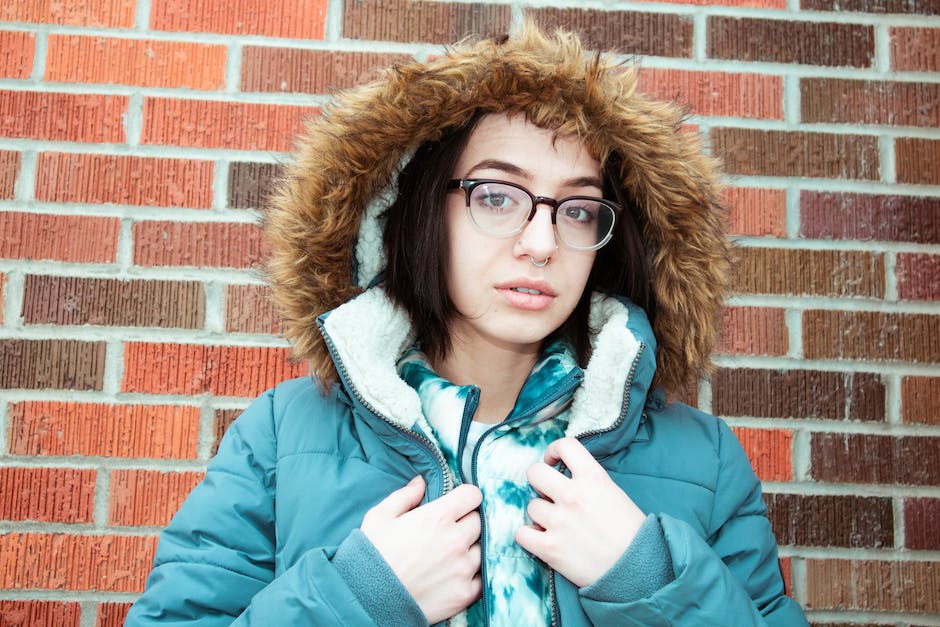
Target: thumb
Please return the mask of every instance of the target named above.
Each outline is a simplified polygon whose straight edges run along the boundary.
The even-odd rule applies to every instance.
[[[372,508],[370,513],[386,519],[393,519],[399,517],[418,506],[425,494],[425,482],[421,476],[417,475],[407,484],[401,488],[392,492],[384,499]]]

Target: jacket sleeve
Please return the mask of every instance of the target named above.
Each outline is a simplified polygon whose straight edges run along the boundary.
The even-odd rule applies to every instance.
[[[740,444],[727,426],[719,420],[719,466],[710,537],[704,538],[687,523],[664,514],[649,516],[634,541],[617,563],[595,583],[580,590],[581,605],[594,625],[689,625],[718,624],[732,626],[807,626],[808,622],[798,604],[786,596],[777,558],[777,548],[761,494],[760,485]]]
[[[253,403],[230,427],[202,482],[196,487],[160,537],[153,568],[143,594],[131,608],[125,624],[131,626],[193,624],[203,627],[227,625],[269,625],[275,616],[279,624],[366,625],[381,621],[383,608],[395,607],[398,624],[427,625],[424,615],[374,547],[356,530],[338,547],[312,548],[275,578],[275,554],[274,495],[276,460],[276,439],[273,414],[274,392],[270,391]],[[363,572],[371,574],[369,579],[350,579]]]

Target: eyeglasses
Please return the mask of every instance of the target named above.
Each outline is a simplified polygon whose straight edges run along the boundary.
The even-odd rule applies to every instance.
[[[498,237],[506,237],[521,232],[525,226],[535,215],[537,206],[542,203],[552,208],[551,218],[560,242],[569,248],[577,250],[597,250],[611,239],[617,214],[622,210],[620,206],[604,199],[588,196],[571,196],[556,200],[548,197],[536,196],[522,186],[504,181],[487,179],[454,179],[449,181],[448,189],[465,191],[467,211],[472,222],[481,232]]]

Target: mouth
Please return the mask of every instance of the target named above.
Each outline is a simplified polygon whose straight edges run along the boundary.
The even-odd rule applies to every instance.
[[[514,287],[510,290],[517,292],[525,294],[537,295],[541,295],[543,292],[539,290],[533,288],[523,287]]]

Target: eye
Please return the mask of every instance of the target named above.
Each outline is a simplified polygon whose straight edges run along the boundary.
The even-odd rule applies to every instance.
[[[584,201],[565,202],[559,209],[558,215],[565,221],[582,225],[586,225],[593,224],[597,219],[598,209],[597,204]]]
[[[472,208],[495,213],[516,212],[522,203],[523,192],[507,185],[493,184],[483,184],[474,189],[472,195]]]

